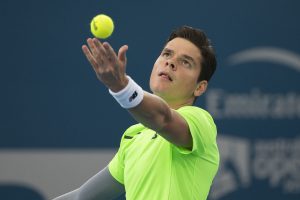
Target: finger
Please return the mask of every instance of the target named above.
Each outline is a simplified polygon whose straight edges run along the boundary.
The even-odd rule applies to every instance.
[[[101,60],[100,54],[97,48],[96,47],[94,42],[93,39],[89,38],[88,37],[87,42],[88,46],[90,50],[90,51],[94,57],[95,58],[98,60],[99,59]]]
[[[118,59],[122,62],[124,62],[122,63],[126,62],[126,53],[128,49],[128,46],[126,45],[124,45],[119,49],[118,54]]]
[[[104,42],[103,45],[103,46],[105,49],[108,57],[111,61],[115,61],[117,58],[117,56],[114,50],[108,42]]]
[[[106,57],[106,51],[101,42],[97,38],[93,38],[93,41],[96,47],[100,53],[101,53],[102,57]]]
[[[96,61],[90,51],[86,45],[84,45],[83,44],[82,49],[86,57],[92,66],[95,71],[96,73],[97,71],[98,66]]]

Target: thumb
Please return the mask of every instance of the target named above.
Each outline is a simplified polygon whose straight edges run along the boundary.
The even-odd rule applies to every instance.
[[[124,45],[119,49],[118,54],[118,59],[122,62],[126,62],[126,53],[128,49],[128,46],[126,45]]]

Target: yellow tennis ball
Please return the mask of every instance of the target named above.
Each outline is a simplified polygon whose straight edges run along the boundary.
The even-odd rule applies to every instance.
[[[108,38],[113,32],[114,28],[114,24],[112,19],[108,16],[104,14],[100,14],[96,16],[92,19],[92,20],[90,24],[91,31],[94,36],[98,38],[103,39]]]

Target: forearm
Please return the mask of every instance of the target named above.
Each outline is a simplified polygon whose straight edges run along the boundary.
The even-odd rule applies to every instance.
[[[78,190],[80,189],[76,189],[76,190],[70,192],[62,195],[53,199],[54,200],[79,200],[78,197]]]
[[[137,84],[129,77],[129,82],[125,87],[119,91],[115,92],[109,91],[112,95],[119,103],[123,108],[127,109],[136,120],[141,123],[145,126],[155,131],[170,142],[178,146],[184,147],[190,149],[192,148],[192,138],[189,129],[188,125],[184,118],[174,110],[161,98],[155,95],[143,91],[141,87]],[[189,105],[188,103],[185,105]]]
[[[172,117],[172,110],[164,100],[157,96],[144,91],[144,95],[143,99],[140,104],[135,107],[128,109],[130,113],[134,118],[136,120],[141,123],[147,127],[159,132],[161,130],[169,123]]]
[[[144,97],[140,104],[132,108],[128,109],[130,113],[137,121],[141,123],[145,126],[155,131],[167,140],[176,145],[190,149],[192,148],[192,140],[190,132],[187,124],[183,118],[171,108],[169,106],[164,100],[159,97],[146,92],[144,92]]]
[[[111,175],[108,169],[108,167],[106,167],[88,180],[79,188],[75,190],[55,198],[55,199],[52,200],[111,200],[116,198],[122,194],[125,193],[125,189],[123,185],[116,181]]]

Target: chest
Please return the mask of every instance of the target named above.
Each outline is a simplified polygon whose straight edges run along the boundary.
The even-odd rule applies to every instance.
[[[162,169],[164,171],[170,169],[170,164],[172,153],[171,155],[170,145],[167,141],[155,132],[151,130],[146,130],[136,135],[133,139],[132,144],[126,149],[125,154],[124,160],[125,168],[124,170],[125,176],[133,178],[134,177],[138,179],[149,175],[149,173],[153,174],[157,173],[161,173]]]

